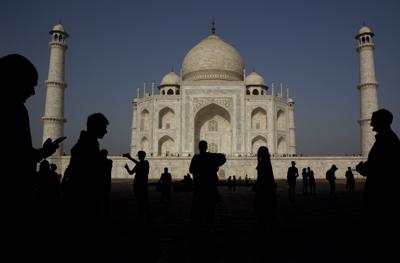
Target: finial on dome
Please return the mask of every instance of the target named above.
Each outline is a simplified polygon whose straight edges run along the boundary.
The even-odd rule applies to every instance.
[[[255,66],[254,68],[253,66],[252,72],[256,72]]]
[[[362,26],[366,26],[366,22],[364,21],[363,20]]]
[[[171,72],[175,72],[174,69],[173,65],[171,68]]]
[[[216,29],[215,26],[215,19],[213,19],[212,22],[212,26],[211,31],[214,36],[215,34]]]

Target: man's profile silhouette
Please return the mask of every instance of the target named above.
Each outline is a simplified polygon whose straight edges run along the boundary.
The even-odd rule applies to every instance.
[[[369,213],[368,224],[366,229],[370,238],[370,247],[369,251],[376,251],[376,256],[382,257],[383,256],[388,258],[395,255],[398,249],[395,241],[398,237],[400,233],[400,216],[397,208],[400,200],[398,192],[400,184],[399,164],[400,160],[400,142],[398,137],[391,128],[391,124],[394,116],[387,109],[380,109],[372,114],[371,125],[376,133],[376,140],[370,151],[366,162],[361,162],[356,166],[356,170],[362,175],[366,177],[364,189],[364,201]]]

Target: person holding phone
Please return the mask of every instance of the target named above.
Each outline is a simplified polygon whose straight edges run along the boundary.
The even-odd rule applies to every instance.
[[[2,145],[3,158],[0,198],[1,202],[3,227],[2,229],[2,238],[7,246],[2,248],[6,251],[17,261],[17,257],[23,257],[20,252],[13,253],[13,251],[21,251],[21,249],[30,254],[26,249],[32,248],[34,234],[32,232],[35,227],[35,219],[33,207],[33,180],[36,169],[37,163],[53,154],[59,146],[50,139],[46,140],[41,148],[37,149],[32,146],[29,116],[25,103],[30,96],[35,95],[35,89],[38,79],[38,73],[34,65],[26,58],[18,54],[11,54],[0,58],[0,85],[3,100],[1,104],[2,120],[1,138],[5,141]]]

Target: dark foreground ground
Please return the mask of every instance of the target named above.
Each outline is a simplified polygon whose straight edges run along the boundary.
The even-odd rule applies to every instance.
[[[160,193],[155,191],[154,185],[149,188],[151,210],[154,224],[145,227],[137,225],[135,218],[136,212],[136,203],[132,190],[131,181],[113,181],[111,213],[112,217],[112,262],[149,262],[153,263],[169,262],[173,263],[188,262],[306,262],[366,262],[364,227],[365,219],[362,210],[361,202],[363,183],[357,181],[355,193],[348,193],[345,188],[344,181],[337,180],[337,199],[328,199],[328,185],[325,180],[317,182],[317,196],[305,196],[301,194],[301,184],[298,184],[295,203],[289,203],[287,196],[287,185],[282,181],[278,182],[278,209],[280,228],[274,233],[260,235],[255,230],[255,219],[253,209],[254,192],[247,186],[237,186],[235,192],[228,191],[226,186],[219,186],[222,199],[217,206],[216,217],[216,231],[212,237],[202,238],[191,227],[190,220],[191,192],[172,192],[170,205],[160,204]]]

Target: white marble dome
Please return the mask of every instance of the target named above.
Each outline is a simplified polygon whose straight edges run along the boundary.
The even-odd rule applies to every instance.
[[[362,27],[361,27],[359,31],[359,36],[361,34],[372,33],[371,29],[369,27],[365,26],[364,26]]]
[[[262,76],[261,76],[257,73],[254,71],[248,75],[245,79],[245,85],[248,86],[265,86],[265,82]]]
[[[173,71],[171,71],[163,77],[161,81],[160,86],[175,86],[180,85],[180,79],[178,75]]]
[[[62,24],[58,24],[54,26],[52,30],[53,31],[58,31],[65,32],[64,28]]]
[[[240,55],[236,49],[229,44],[225,42],[216,35],[210,35],[190,50],[185,57],[182,64],[182,80],[218,80],[241,81],[243,80],[243,74],[244,64]]]

